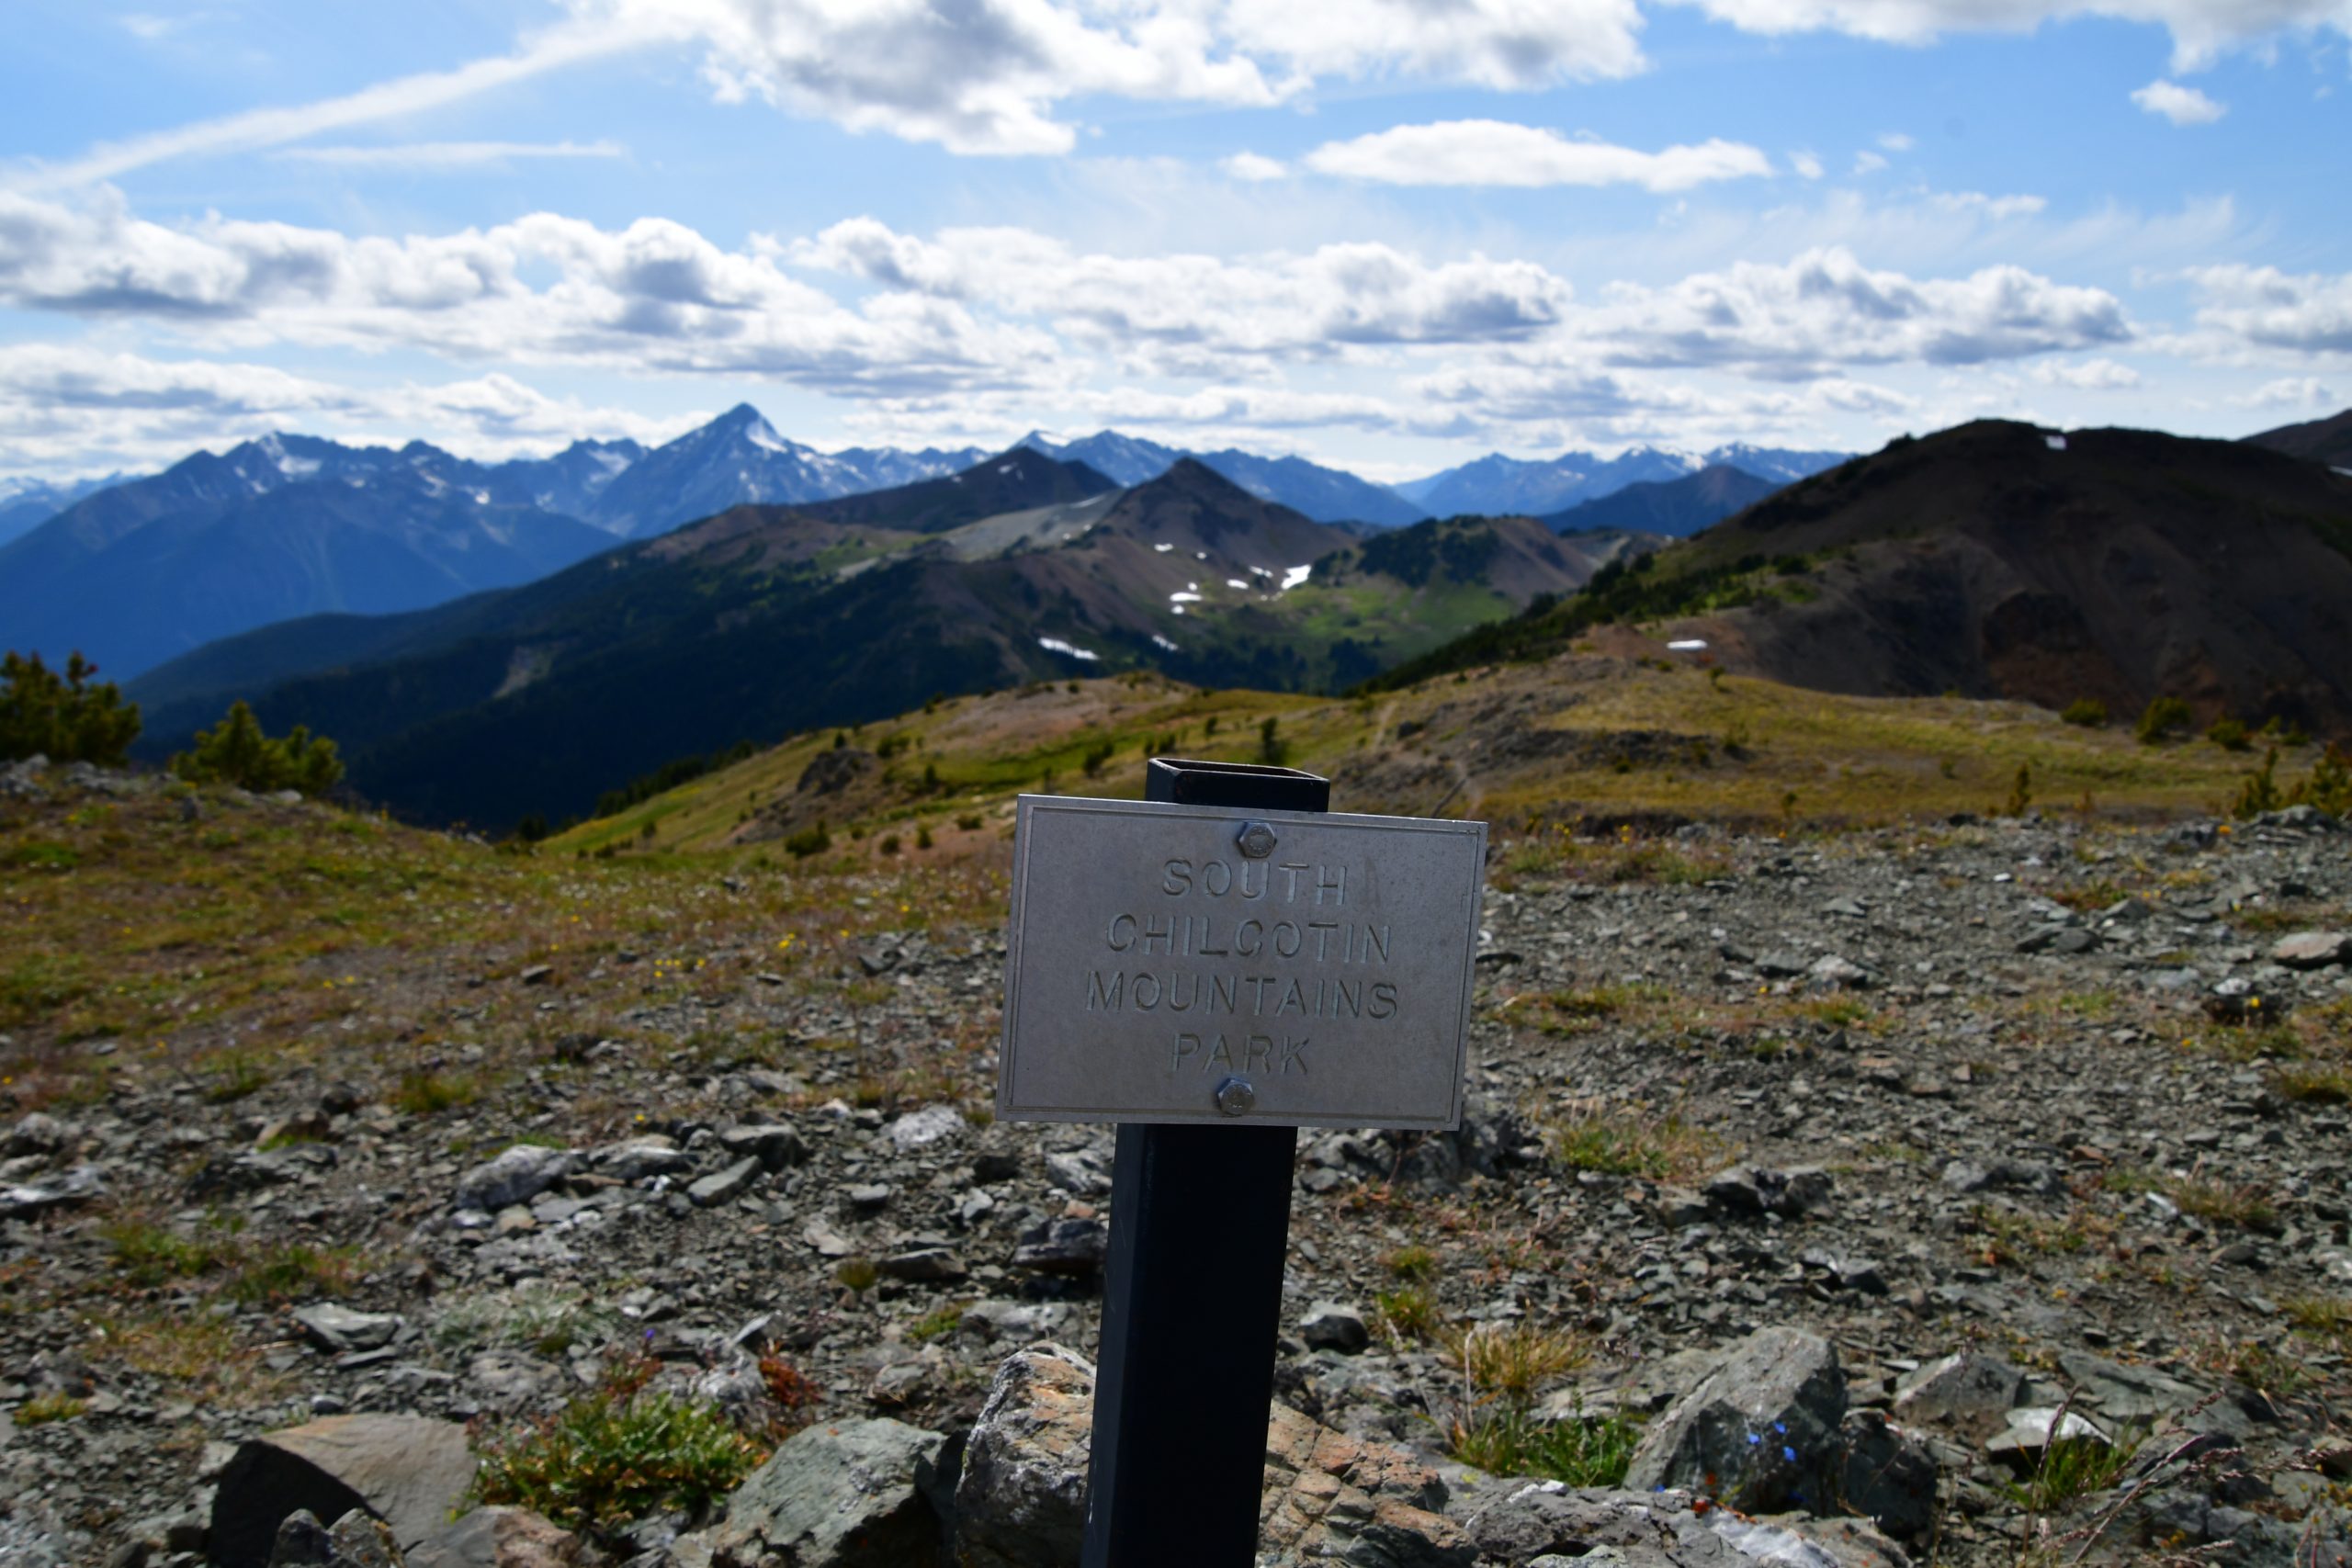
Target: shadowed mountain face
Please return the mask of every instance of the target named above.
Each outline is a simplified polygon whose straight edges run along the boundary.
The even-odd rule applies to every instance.
[[[1691,475],[1671,481],[1637,483],[1539,520],[1560,533],[1600,529],[1632,530],[1682,537],[1695,534],[1782,488],[1780,483],[1727,465],[1714,463]]]
[[[1091,469],[1022,449],[986,461],[955,479],[803,508],[742,507],[599,557],[531,585],[402,617],[323,617],[273,626],[205,649],[133,685],[150,707],[147,747],[164,751],[243,694],[276,729],[300,722],[342,742],[359,789],[415,816],[495,824],[583,810],[605,790],[682,755],[905,711],[934,694],[1143,667],[1212,684],[1297,688],[1361,678],[1466,626],[1510,614],[1537,593],[1570,591],[1625,541],[1556,538],[1530,519],[1428,524],[1364,540],[1253,497],[1191,459],[1146,484],[1118,491]]]
[[[2245,438],[2249,444],[2342,468],[2352,468],[2352,409],[2325,419],[2278,428]]]
[[[1271,458],[1233,449],[1196,454],[1107,430],[1071,443],[1056,443],[1034,431],[1020,443],[1060,460],[1083,462],[1121,484],[1133,487],[1157,478],[1188,456],[1263,502],[1284,506],[1317,522],[1358,522],[1380,527],[1407,526],[1430,513],[1388,488],[1296,457]]]
[[[195,457],[164,475],[99,491],[0,551],[0,628],[8,647],[62,659],[71,649],[84,649],[111,676],[126,678],[222,636],[322,609],[379,615],[438,604],[467,593],[528,581],[606,547],[609,536],[583,523],[530,506],[500,503],[390,460],[367,477],[267,485],[254,470],[271,455],[242,447],[226,458]]]
[[[2052,435],[2027,425],[1986,421],[1891,447],[1785,490],[1658,559],[1661,578],[1735,573],[1656,628],[1666,636],[1704,638],[1723,663],[1797,684],[1856,694],[2000,695],[2057,707],[2087,696],[2129,717],[2160,694],[2188,700],[2202,723],[2225,714],[2253,722],[2275,714],[2324,733],[2352,734],[2352,478],[2249,445],[2117,429]]]
[[[1744,444],[1723,446],[1704,454],[1642,447],[1608,458],[1573,450],[1552,459],[1529,461],[1496,454],[1394,488],[1441,517],[1461,513],[1551,515],[1585,501],[1600,499],[1634,484],[1662,484],[1678,480],[1713,466],[1731,467],[1781,485],[1842,462],[1846,454],[1754,447]]]

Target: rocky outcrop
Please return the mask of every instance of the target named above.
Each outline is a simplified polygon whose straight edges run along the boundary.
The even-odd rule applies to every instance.
[[[402,1549],[424,1540],[442,1526],[473,1478],[476,1463],[462,1426],[410,1416],[361,1415],[332,1417],[250,1439],[239,1447],[221,1473],[210,1517],[209,1550],[219,1568],[267,1568],[282,1522],[298,1511],[338,1522],[356,1510],[384,1521]]]

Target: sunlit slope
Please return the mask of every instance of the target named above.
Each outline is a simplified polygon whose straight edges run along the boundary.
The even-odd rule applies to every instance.
[[[1144,673],[943,701],[882,723],[808,734],[559,836],[553,847],[594,853],[763,850],[822,864],[951,858],[1000,843],[1022,791],[1139,798],[1147,757],[1156,753],[1256,762],[1272,757],[1331,776],[1338,810],[1487,818],[1509,828],[1533,817],[1657,828],[1690,819],[1801,827],[2008,810],[2022,785],[2027,808],[2146,818],[2222,810],[2259,758],[2199,740],[2143,746],[2123,729],[2081,729],[2030,705],[1951,699],[1873,699],[1823,694],[1682,664],[1573,655],[1544,663],[1485,669],[1374,698],[1337,699],[1234,690],[1209,692]],[[2281,754],[2280,783],[2306,772],[2317,753],[2308,746]]]

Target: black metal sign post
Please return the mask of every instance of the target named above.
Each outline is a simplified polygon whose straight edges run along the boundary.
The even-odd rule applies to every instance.
[[[997,1113],[1001,1120],[1119,1123],[1094,1417],[1084,1568],[1249,1568],[1255,1557],[1298,1126],[1442,1129],[1459,1125],[1486,833],[1481,823],[1330,813],[1329,780],[1290,769],[1153,758],[1143,802],[1023,795],[1017,808]]]
[[[1091,1446],[1091,1472],[1082,1568],[1247,1568],[1255,1559],[1297,1128],[1289,1125],[1120,1123],[1118,1130]],[[1329,781],[1297,770],[1153,758],[1148,768],[1147,801],[1269,811],[1328,812]]]

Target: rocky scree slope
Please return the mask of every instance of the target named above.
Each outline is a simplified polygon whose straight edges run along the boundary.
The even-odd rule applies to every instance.
[[[1269,1535],[1272,1561],[1524,1564],[1611,1546],[1623,1563],[2147,1562],[2343,1562],[2351,1453],[2333,1430],[2352,1317],[2352,833],[2306,809],[2252,825],[2119,831],[2032,818],[1788,840],[1693,829],[1665,842],[1533,838],[1499,861],[1479,957],[1469,1118],[1454,1135],[1316,1133],[1301,1137],[1277,1389],[1299,1422],[1269,1434],[1275,1496],[1325,1499]],[[277,1059],[220,1053],[254,998],[215,998],[200,1016],[209,1055],[130,1037],[65,1038],[36,1006],[0,1042],[17,1068],[0,1196],[1,1529],[17,1562],[192,1564],[243,1529],[271,1431],[352,1416],[501,1425],[555,1410],[606,1377],[615,1355],[650,1359],[659,1383],[773,1427],[778,1357],[819,1393],[810,1427],[719,1517],[653,1517],[607,1531],[605,1549],[637,1564],[872,1561],[799,1532],[787,1496],[888,1471],[864,1495],[956,1535],[966,1562],[1067,1561],[1069,1468],[1100,1305],[1110,1132],[987,1122],[1002,938],[987,919],[928,921],[876,877],[797,887],[793,941],[777,936],[781,873],[686,868],[628,886],[633,930],[560,952],[414,936],[321,963],[360,987]],[[77,813],[130,841],[175,830],[324,843],[342,818],[299,803],[165,793],[149,779],[25,766],[6,774],[10,847],[50,842]],[[1630,1471],[1605,1485],[1477,1472],[1450,1452],[1503,1415],[1538,1427],[1620,1415],[1640,1427]],[[2129,1456],[2078,1496],[2033,1489],[2051,1427]],[[11,850],[0,897],[63,874]],[[586,874],[560,904],[605,921]],[[28,1110],[35,1082],[84,1087]]]

